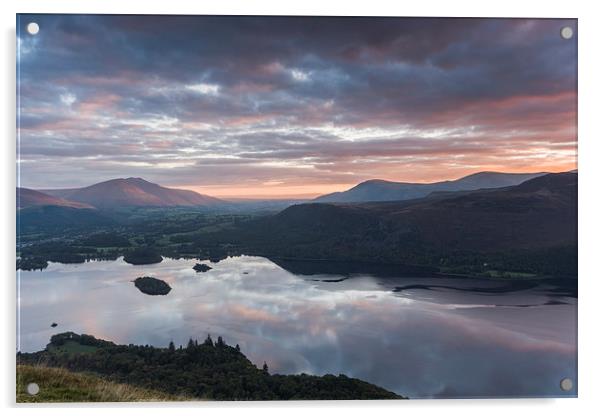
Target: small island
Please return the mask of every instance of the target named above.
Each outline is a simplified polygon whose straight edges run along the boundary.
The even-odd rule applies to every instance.
[[[199,263],[197,263],[193,268],[197,273],[200,272],[206,272],[212,269],[213,268],[205,264]]]
[[[148,248],[140,248],[130,251],[124,255],[124,262],[134,265],[142,265],[159,263],[163,260],[162,256],[153,250]]]
[[[147,276],[142,277],[138,277],[134,282],[135,286],[142,292],[149,295],[167,295],[171,290],[171,288],[165,281]]]

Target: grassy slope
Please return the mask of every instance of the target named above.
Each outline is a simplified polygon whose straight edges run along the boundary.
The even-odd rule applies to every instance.
[[[181,401],[192,399],[182,396],[176,396],[156,391],[108,381],[94,375],[71,372],[65,369],[40,366],[18,365],[17,370],[17,392],[16,399],[17,403],[58,402],[117,402],[150,401]],[[36,396],[29,395],[26,391],[27,384],[36,382],[40,388],[40,392]]]

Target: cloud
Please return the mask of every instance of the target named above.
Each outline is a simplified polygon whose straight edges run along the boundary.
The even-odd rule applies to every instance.
[[[21,47],[21,148],[23,184],[34,187],[87,185],[103,175],[141,176],[170,185],[224,187],[248,180],[257,186],[273,180],[292,186],[300,169],[307,184],[351,184],[370,178],[425,181],[451,178],[479,170],[560,170],[576,166],[576,39],[565,41],[558,34],[560,26],[576,24],[573,20],[546,19],[327,18],[272,17],[31,15],[43,28],[33,41],[24,32],[18,34]],[[231,166],[236,159],[236,175],[203,171],[209,157]],[[84,168],[72,166],[84,157],[88,162]],[[137,160],[135,164],[124,162],[122,154]],[[277,177],[264,177],[267,165]]]
[[[307,73],[297,69],[293,69],[292,71],[291,69],[291,75],[295,81],[300,81],[302,82],[307,81],[310,79],[310,75]]]
[[[219,85],[202,83],[197,84],[187,85],[184,87],[187,89],[203,95],[218,95],[220,89]]]
[[[63,104],[69,107],[77,100],[75,95],[69,93],[65,93],[60,95],[60,99]]]

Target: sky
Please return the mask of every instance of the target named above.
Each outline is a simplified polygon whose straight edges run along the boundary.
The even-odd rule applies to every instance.
[[[343,190],[370,178],[424,183],[457,178],[479,171],[525,172],[564,171],[576,168],[577,122],[577,35],[567,41],[560,36],[561,27],[570,26],[577,32],[576,20],[391,18],[80,15],[20,15],[17,33],[19,160],[21,186],[37,189],[80,187],[119,177],[141,177],[165,186],[189,189],[219,197],[280,198],[305,198]],[[32,20],[39,24],[40,32],[32,37],[24,28]]]

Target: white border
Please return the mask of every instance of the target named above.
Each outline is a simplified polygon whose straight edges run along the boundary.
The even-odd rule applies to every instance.
[[[374,0],[353,3],[349,0],[301,0],[293,3],[273,0],[226,0],[194,3],[190,0],[151,1],[147,0],[82,0],[78,2],[66,0],[4,0],[0,2],[2,27],[2,78],[2,141],[2,167],[3,189],[1,225],[2,234],[1,261],[4,272],[1,277],[3,337],[1,359],[2,376],[0,380],[1,404],[14,410],[15,280],[14,262],[15,222],[15,12],[90,13],[200,14],[331,15],[515,17],[567,17],[579,19],[579,266],[579,399],[503,400],[438,400],[401,403],[381,402],[331,402],[225,403],[157,405],[88,405],[85,412],[105,415],[109,406],[111,413],[124,414],[136,411],[159,415],[172,410],[197,414],[204,411],[225,413],[244,412],[253,415],[278,414],[305,415],[309,412],[329,413],[344,412],[349,415],[362,415],[371,410],[384,414],[412,413],[446,415],[501,415],[516,414],[577,415],[594,413],[601,408],[602,389],[600,359],[599,298],[602,294],[599,254],[601,230],[601,144],[602,139],[600,110],[602,62],[601,58],[602,16],[595,7],[596,2],[562,1],[528,2],[521,0],[501,0],[494,2],[462,0],[401,2]],[[48,415],[81,414],[77,405],[46,406],[42,411]],[[27,413],[34,412],[36,408],[28,407],[18,410]]]

